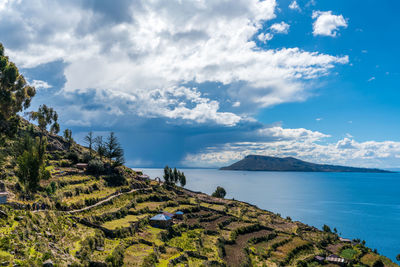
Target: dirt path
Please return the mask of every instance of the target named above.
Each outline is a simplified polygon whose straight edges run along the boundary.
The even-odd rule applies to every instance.
[[[133,189],[127,192],[123,192],[113,195],[112,195],[105,199],[94,204],[80,209],[68,211],[65,213],[72,214],[88,210],[98,206],[102,204],[110,201],[115,198],[125,194],[133,193],[134,192],[143,190],[146,191],[152,188],[146,187],[148,188]],[[39,210],[35,210],[31,211],[34,213],[39,212],[50,211],[46,209],[44,210],[40,209]]]
[[[84,208],[75,210],[67,211],[68,214],[72,214],[80,212],[85,211],[98,206],[104,203],[111,201],[111,200],[124,194],[127,194],[142,190],[147,190],[151,188],[143,188],[141,189],[133,189],[127,192],[122,192],[111,196],[90,206],[88,206]]]

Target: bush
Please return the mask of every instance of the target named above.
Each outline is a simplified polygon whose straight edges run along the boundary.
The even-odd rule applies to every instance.
[[[79,161],[79,154],[77,152],[73,151],[69,152],[67,154],[67,159],[71,160],[74,164],[78,163]]]
[[[90,160],[87,167],[87,171],[92,174],[96,175],[100,175],[100,174],[104,173],[104,165],[102,161],[97,159],[92,159],[94,160]]]
[[[124,253],[124,249],[120,246],[118,246],[113,250],[112,254],[107,257],[106,260],[110,265],[114,267],[118,267],[123,265]]]
[[[373,267],[384,267],[385,266],[381,259],[377,259],[379,260],[376,260],[372,266]]]
[[[71,162],[67,160],[61,160],[63,161],[59,162],[59,166],[62,167],[70,167],[71,166]]]
[[[224,188],[219,186],[218,186],[215,191],[212,195],[214,197],[220,198],[224,198],[226,194],[226,192]]]
[[[89,163],[92,159],[91,155],[89,154],[91,153],[84,153],[83,156],[82,161],[85,163]]]
[[[157,255],[156,257],[155,253],[150,253],[149,255],[144,258],[142,265],[142,267],[149,267],[156,266],[156,265],[158,262]]]
[[[331,230],[329,226],[325,224],[324,224],[322,229],[323,229],[324,232],[331,233]]]

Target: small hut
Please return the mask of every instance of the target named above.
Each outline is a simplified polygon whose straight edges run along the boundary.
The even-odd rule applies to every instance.
[[[178,219],[183,219],[184,212],[180,211],[176,211],[175,213],[175,217]]]
[[[149,222],[151,226],[161,228],[165,228],[169,227],[172,223],[172,218],[166,215],[162,214],[159,214],[152,217]]]
[[[342,242],[351,243],[352,241],[350,239],[339,237],[339,240]]]
[[[167,216],[171,218],[172,218],[176,215],[175,214],[163,211],[162,214]]]
[[[326,256],[326,261],[330,263],[331,263],[343,266],[346,265],[346,261],[345,259],[333,254],[331,255],[327,257]]]

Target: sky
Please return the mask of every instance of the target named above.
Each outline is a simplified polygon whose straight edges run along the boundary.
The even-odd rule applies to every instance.
[[[162,167],[166,165],[181,167],[220,167],[234,162],[249,154],[277,156],[291,156],[313,162],[367,167],[400,168],[400,118],[399,91],[400,74],[398,69],[400,37],[398,33],[400,1],[312,0],[133,0],[108,1],[104,0],[69,1],[23,0],[0,0],[0,38],[10,59],[15,62],[30,84],[35,85],[37,92],[30,109],[36,109],[41,104],[48,104],[57,110],[62,130],[70,128],[77,143],[90,131],[105,136],[111,131],[115,132],[125,150],[126,164],[132,167]]]

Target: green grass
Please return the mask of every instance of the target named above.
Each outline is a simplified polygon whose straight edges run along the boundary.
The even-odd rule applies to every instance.
[[[124,266],[141,266],[142,263],[144,258],[148,255],[153,252],[153,248],[150,246],[142,244],[136,244],[129,247],[125,250],[124,259]]]
[[[201,230],[195,229],[197,230],[191,230],[182,234],[182,236],[172,238],[172,239],[167,242],[168,245],[174,247],[180,248],[187,251],[195,251],[196,249],[196,244],[199,240],[201,236]]]
[[[120,228],[129,227],[131,223],[132,222],[136,222],[145,217],[149,215],[143,214],[145,215],[127,215],[127,216],[123,218],[110,221],[107,222],[102,225],[104,227],[111,230],[116,230],[114,229]]]
[[[349,260],[353,259],[358,253],[356,250],[349,248],[347,249],[342,250],[341,254],[339,255],[342,257]]]

